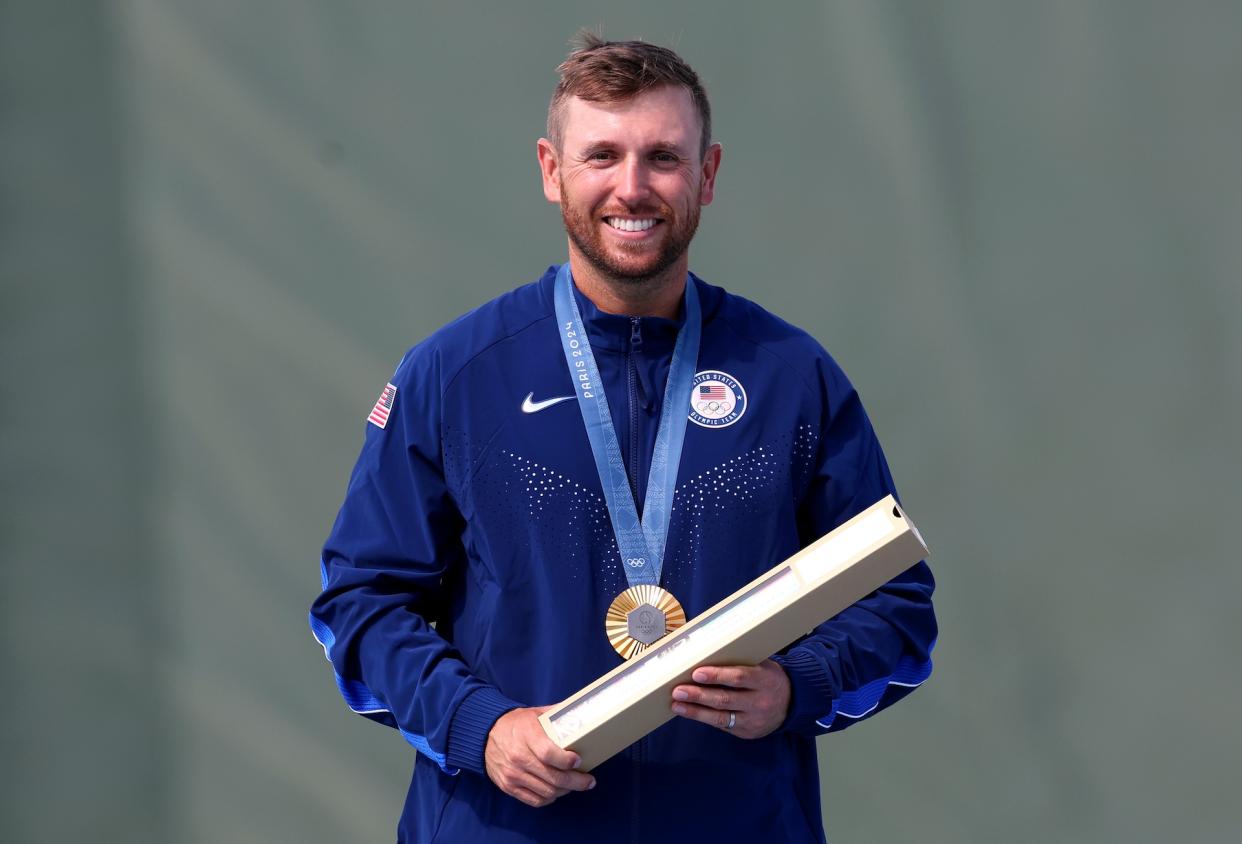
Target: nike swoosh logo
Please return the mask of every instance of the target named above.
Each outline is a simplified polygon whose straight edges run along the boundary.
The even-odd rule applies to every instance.
[[[574,399],[576,396],[572,395],[568,396],[556,397],[536,402],[532,401],[533,397],[533,391],[527,395],[522,404],[521,408],[524,413],[532,414],[562,402]]]

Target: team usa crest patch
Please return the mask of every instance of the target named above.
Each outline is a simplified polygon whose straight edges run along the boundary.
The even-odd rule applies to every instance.
[[[382,429],[386,428],[387,423],[392,410],[397,392],[397,388],[392,383],[387,383],[374,407],[366,420]]]
[[[747,400],[745,390],[736,379],[724,372],[712,370],[698,372],[693,378],[691,391],[689,420],[703,427],[712,428],[727,427],[737,421],[746,412]]]

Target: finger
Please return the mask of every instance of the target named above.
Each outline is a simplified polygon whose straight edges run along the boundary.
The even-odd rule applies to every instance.
[[[577,753],[560,748],[549,739],[532,743],[532,751],[536,758],[547,766],[565,771],[574,770],[580,765],[581,760]]]
[[[692,679],[697,683],[750,689],[759,688],[760,673],[757,668],[750,666],[725,666],[721,667],[703,666],[693,672]]]
[[[733,730],[729,730],[728,724],[731,712],[685,703],[673,704],[672,710],[675,714],[693,720],[727,731],[736,732],[742,717],[740,713],[735,713],[735,720]]]
[[[739,690],[727,687],[680,686],[674,690],[673,697],[675,701],[692,703],[719,710],[743,711],[753,708],[753,693],[748,690]]]
[[[563,789],[559,788],[548,780],[534,773],[518,772],[512,777],[511,782],[513,786],[524,789],[550,802],[567,792]]]
[[[580,791],[588,790],[594,786],[594,778],[590,775],[582,772],[561,770],[541,763],[536,757],[532,756],[525,760],[520,769],[525,777],[530,777],[538,786],[526,782],[526,787],[544,794],[549,788],[560,792],[555,796],[561,796],[569,790]]]
[[[562,771],[548,767],[545,771],[545,777],[549,783],[561,789],[576,791],[584,791],[593,788],[595,784],[595,778],[589,774],[573,771]]]
[[[527,805],[537,808],[545,806],[553,801],[543,797],[527,789],[520,787],[512,787],[507,790],[509,794]]]
[[[549,742],[550,748],[537,744],[529,748],[530,753],[523,758],[521,768],[542,780],[559,786],[564,781],[578,785],[581,781],[581,777],[588,776],[574,770],[580,763],[580,757],[575,753],[562,750]],[[577,777],[565,778],[566,774],[577,774]],[[583,790],[577,787],[573,790]]]

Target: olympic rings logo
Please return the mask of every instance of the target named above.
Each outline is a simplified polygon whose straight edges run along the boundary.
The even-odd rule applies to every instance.
[[[726,401],[711,400],[713,401],[699,402],[696,407],[699,412],[705,414],[711,414],[717,416],[723,416],[728,414],[732,409],[732,404]]]
[[[642,568],[646,563],[645,558],[630,558],[626,559],[627,566],[628,565],[633,568]]]

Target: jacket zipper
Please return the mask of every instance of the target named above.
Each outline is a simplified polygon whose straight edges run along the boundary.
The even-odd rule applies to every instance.
[[[642,502],[639,497],[639,487],[638,482],[640,461],[639,457],[641,449],[639,431],[640,420],[639,416],[637,356],[642,352],[641,317],[631,317],[631,332],[629,350],[627,357],[627,374],[630,434],[630,466],[629,477],[632,494],[638,515],[642,517]]]
[[[640,418],[637,391],[638,383],[637,358],[642,349],[641,321],[639,317],[631,317],[630,353],[628,357],[628,372],[630,427],[630,477],[636,509],[641,519],[643,502],[639,498],[638,482],[640,461],[641,439],[639,435]],[[631,840],[634,844],[642,844],[642,828],[641,769],[645,756],[646,739],[642,738],[633,747],[632,779]]]

